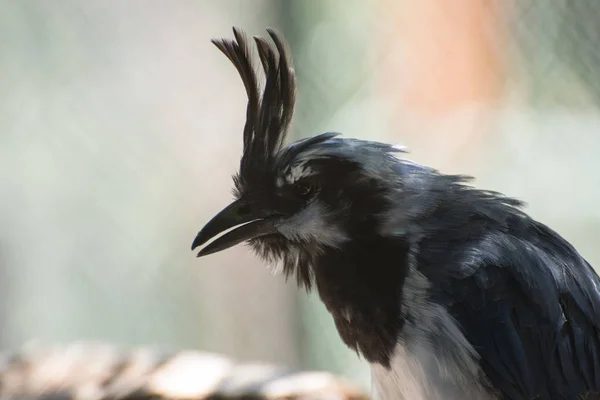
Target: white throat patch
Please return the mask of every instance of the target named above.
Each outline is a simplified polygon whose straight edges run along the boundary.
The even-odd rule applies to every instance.
[[[280,233],[290,240],[314,241],[320,244],[332,247],[338,247],[343,243],[348,240],[347,236],[335,225],[327,222],[327,210],[318,201],[314,201],[298,213],[290,218],[281,222],[277,227]]]

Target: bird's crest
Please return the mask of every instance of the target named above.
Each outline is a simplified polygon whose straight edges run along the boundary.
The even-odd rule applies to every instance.
[[[291,60],[285,41],[282,36],[273,29],[266,29],[273,43],[262,37],[254,37],[251,41],[241,29],[233,27],[234,39],[213,39],[212,42],[225,54],[238,70],[244,84],[248,98],[247,113],[243,136],[243,153],[238,180],[242,185],[263,177],[265,172],[272,166],[275,156],[282,146],[293,115],[295,102],[296,82],[295,75]],[[252,43],[255,44],[260,62],[256,62]],[[260,81],[261,69],[265,76],[264,85]]]

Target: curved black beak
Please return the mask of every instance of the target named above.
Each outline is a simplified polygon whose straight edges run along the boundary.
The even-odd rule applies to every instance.
[[[213,241],[203,248],[196,256],[199,257],[221,251],[248,240],[277,232],[274,223],[274,219],[263,213],[254,211],[249,203],[243,199],[239,199],[228,206],[211,219],[200,231],[193,242],[191,249],[193,250],[207,242],[224,231],[233,227],[237,227]]]

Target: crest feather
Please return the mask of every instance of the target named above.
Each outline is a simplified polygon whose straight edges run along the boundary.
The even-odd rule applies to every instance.
[[[243,138],[243,154],[240,167],[239,182],[243,185],[250,180],[261,179],[272,165],[276,155],[282,147],[292,119],[295,105],[296,83],[295,75],[290,55],[283,37],[271,27],[266,30],[271,40],[255,36],[251,42],[243,30],[233,27],[234,39],[213,39],[212,41],[218,49],[226,55],[236,68],[244,84],[248,98],[247,112]],[[253,41],[256,47],[260,64],[256,67],[254,51],[251,47]],[[261,69],[265,77],[264,85],[259,84],[259,76]]]

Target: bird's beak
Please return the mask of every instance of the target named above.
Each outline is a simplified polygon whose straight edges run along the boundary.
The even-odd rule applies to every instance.
[[[197,257],[200,257],[224,250],[245,241],[277,232],[274,222],[274,218],[263,212],[258,212],[252,209],[251,205],[243,199],[239,199],[228,206],[211,219],[200,231],[193,242],[192,251],[224,231],[233,227],[237,227],[213,241],[206,246],[198,253]]]

